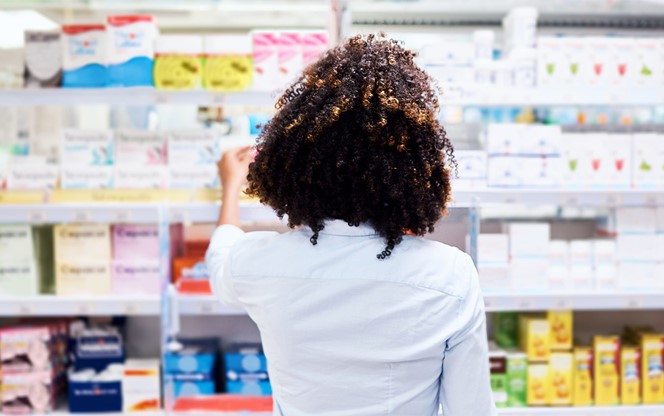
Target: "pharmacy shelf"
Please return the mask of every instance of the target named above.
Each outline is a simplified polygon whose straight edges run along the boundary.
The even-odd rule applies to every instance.
[[[607,406],[585,407],[544,407],[538,408],[534,407],[514,408],[504,408],[498,409],[498,415],[503,416],[598,416],[660,416],[664,415],[664,405],[641,405],[639,406]]]
[[[63,297],[52,295],[41,295],[26,297],[0,297],[0,316],[98,316],[121,315],[133,316],[142,315],[158,315],[160,311],[159,296],[81,296]]]
[[[0,222],[5,223],[158,223],[160,203],[114,203],[110,204],[102,203],[48,203],[41,204],[0,205]]]
[[[201,90],[183,91],[163,91],[148,87],[132,87],[130,88],[114,88],[84,89],[68,88],[0,90],[0,106],[27,105],[73,105],[96,104],[123,105],[185,105],[248,105],[273,106],[278,98],[278,88],[268,92],[249,91],[232,93],[224,93]],[[468,88],[457,94],[441,96],[442,106],[629,106],[645,106],[664,105],[664,86],[652,87],[612,88],[587,87],[579,86],[572,89],[558,87],[520,88],[490,88],[485,86],[481,88]]]
[[[633,206],[655,206],[664,205],[664,190],[658,189],[647,190],[625,189],[588,189],[530,188],[480,188],[474,189],[454,190],[452,196],[452,205],[461,207],[514,204],[533,205],[553,205],[567,207],[610,207]]]
[[[632,291],[612,293],[593,292],[579,293],[520,293],[516,292],[496,293],[488,292],[484,294],[485,308],[487,312],[514,311],[574,310],[611,310],[664,309],[664,291]]]
[[[218,299],[211,295],[181,295],[178,297],[179,311],[181,315],[212,315],[235,316],[239,316],[246,315],[246,312],[242,310],[230,308],[222,304]]]

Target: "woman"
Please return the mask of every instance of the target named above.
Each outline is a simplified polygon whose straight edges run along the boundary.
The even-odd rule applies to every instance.
[[[226,304],[246,310],[259,328],[268,362],[276,416],[371,416],[375,415],[434,416],[442,405],[444,416],[488,416],[496,414],[490,389],[484,309],[476,271],[469,256],[455,248],[422,238],[444,214],[450,195],[450,167],[454,164],[451,145],[437,119],[438,103],[430,77],[413,63],[413,54],[392,41],[372,36],[353,38],[308,67],[277,103],[277,113],[261,132],[254,158],[251,148],[238,149],[225,154],[219,165],[224,194],[219,224],[206,255],[216,295]],[[239,192],[248,179],[247,193],[273,208],[294,230],[284,234],[262,232],[245,234],[239,227]]]

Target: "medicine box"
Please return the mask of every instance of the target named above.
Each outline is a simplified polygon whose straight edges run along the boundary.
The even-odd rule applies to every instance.
[[[278,74],[279,78],[277,86],[285,86],[290,84],[300,75],[303,68],[303,50],[301,33],[297,31],[283,31],[278,34]]]
[[[594,363],[592,347],[575,347],[573,353],[574,364],[573,379],[573,406],[589,406],[593,405],[593,390],[594,392],[593,381],[594,374],[593,367]]]
[[[20,327],[0,329],[0,362],[2,366],[3,373],[14,373],[37,372],[51,369],[51,334],[48,326],[35,326],[33,327]]]
[[[115,141],[115,160],[117,165],[125,166],[125,165],[145,167],[148,165],[166,165],[168,162],[168,144],[167,135],[163,132],[140,130],[117,130],[114,135]]]
[[[550,352],[551,328],[546,316],[530,314],[521,314],[519,317],[519,343],[520,349],[526,353],[530,362],[546,362],[549,358]]]
[[[487,155],[485,151],[464,150],[455,151],[455,157],[457,164],[457,176],[454,180],[455,186],[464,188],[485,187],[487,183]]]
[[[202,84],[202,67],[203,63],[201,58],[203,51],[203,37],[195,35],[162,35],[157,38],[155,46],[154,83],[156,88],[168,90],[188,90],[200,88]]]
[[[115,165],[113,172],[113,187],[116,189],[165,189],[169,188],[169,172],[166,166],[153,165],[147,166],[123,166]]]
[[[110,166],[62,166],[61,171],[61,188],[66,189],[108,189],[113,188],[113,168]]]
[[[17,262],[28,262],[34,260],[34,247],[31,227],[28,225],[7,225],[0,225],[0,263],[12,261]]]
[[[206,89],[221,91],[240,91],[249,89],[253,81],[253,49],[251,36],[242,35],[211,35],[204,37],[204,53],[203,82]]]
[[[180,349],[166,352],[164,360],[164,375],[166,379],[174,383],[176,397],[195,395],[213,395],[216,388],[216,377],[219,363],[218,358],[219,348],[217,339],[211,338],[203,338],[201,339],[177,339],[182,346]]]
[[[115,295],[155,295],[159,294],[161,281],[160,276],[160,264],[158,258],[152,259],[113,259],[111,265],[111,293]]]
[[[527,388],[527,402],[528,406],[545,406],[549,404],[551,399],[551,391],[550,368],[548,363],[529,363],[528,367]]]
[[[122,412],[123,408],[122,385],[122,381],[79,381],[73,380],[70,375],[68,386],[68,404],[70,413]]]
[[[511,269],[508,263],[500,264],[490,264],[478,263],[477,268],[481,287],[483,292],[496,291],[504,291],[511,287]]]
[[[664,146],[664,135],[651,133],[638,133],[633,135],[633,162],[631,166],[634,186],[638,188],[660,188],[664,186]]]
[[[508,403],[508,398],[507,387],[508,383],[507,376],[507,355],[505,351],[498,349],[494,347],[490,347],[489,353],[490,377],[491,389],[496,407],[507,407]]]
[[[272,394],[271,382],[266,381],[240,380],[242,381],[227,381],[226,386],[227,393],[251,396],[271,396]]]
[[[641,403],[641,352],[639,348],[635,346],[622,345],[621,350],[620,364],[621,368],[620,378],[621,382],[620,388],[621,394],[621,405],[635,405]]]
[[[507,383],[508,405],[510,407],[523,407],[527,406],[527,384],[528,362],[526,354],[515,351],[507,351]]]
[[[255,31],[251,33],[253,48],[254,69],[253,76],[253,89],[257,91],[272,91],[275,87],[279,85],[280,77],[278,72],[279,60],[278,54],[279,52],[279,33],[272,31]]]
[[[15,158],[8,163],[6,170],[6,181],[8,190],[49,190],[54,189],[58,181],[60,174],[60,166],[42,163],[30,163],[31,156],[26,157],[19,157]]]
[[[46,414],[52,412],[54,405],[54,375],[51,369],[21,373],[3,372],[0,378],[0,384],[2,393],[1,397],[1,406],[0,411],[4,414]]]
[[[111,366],[123,364],[125,360],[125,350],[122,336],[114,328],[108,329],[98,329],[86,329],[79,333],[70,340],[70,354],[72,358],[73,369],[76,371],[89,370],[94,370],[97,374],[106,370]]]
[[[25,83],[28,88],[41,87],[56,87],[60,85],[62,81],[62,47],[61,35],[59,31],[27,30],[25,33],[25,45],[24,49],[25,63]]]
[[[642,208],[624,207],[615,209],[615,214],[616,230],[618,234],[653,234],[656,232],[657,216],[656,209],[652,208]]]
[[[169,170],[169,175],[168,179],[169,187],[173,189],[218,189],[220,186],[217,169],[216,165],[208,164],[207,165],[193,166],[170,165]]]
[[[0,263],[0,296],[5,296],[9,297],[18,296],[33,296],[39,294],[39,284],[36,266],[34,260],[15,261],[9,260],[2,260]]]
[[[509,238],[507,234],[479,234],[477,238],[477,245],[478,263],[485,265],[491,264],[504,265],[509,262]]]
[[[113,135],[111,131],[101,130],[85,130],[67,129],[62,132],[61,163],[64,167],[107,166],[112,165],[114,160],[113,143]]]
[[[558,311],[552,310],[547,312],[547,317],[549,324],[551,337],[550,342],[550,347],[552,351],[571,351],[573,344],[573,315],[572,311]]]
[[[110,226],[106,225],[80,224],[59,224],[54,227],[55,258],[59,261],[77,262],[89,259],[97,259],[102,260],[111,258],[111,249]]]
[[[664,373],[663,368],[664,352],[664,334],[642,334],[640,338],[641,356],[642,392],[642,398],[643,404],[660,404],[664,402]]]
[[[169,164],[171,168],[175,166],[185,166],[189,167],[194,166],[211,165],[216,167],[216,162],[219,156],[219,134],[211,130],[191,130],[189,131],[173,131],[168,134],[168,150]]]
[[[125,362],[124,371],[122,379],[122,388],[123,412],[139,412],[152,411],[157,412],[160,408],[161,387],[160,374],[160,363],[158,359],[151,360],[147,359],[130,359]]]
[[[112,226],[112,250],[114,259],[144,259],[159,260],[159,241],[158,226],[149,224],[116,224]]]
[[[303,53],[303,66],[306,67],[321,57],[329,47],[329,34],[325,31],[314,30],[310,31],[301,31],[301,38]]]
[[[61,296],[109,295],[111,290],[110,260],[98,260],[93,258],[92,260],[83,258],[77,261],[56,260],[55,271],[55,294]]]
[[[513,258],[510,266],[511,278],[511,287],[523,291],[544,291],[550,289],[550,285],[548,273],[549,263],[547,258]]]
[[[154,47],[158,34],[157,20],[151,15],[123,15],[121,16],[107,16],[108,46],[107,59],[108,65],[109,86],[153,86]]]
[[[107,56],[107,37],[105,25],[63,25],[62,30],[62,47],[63,87],[82,88],[95,88],[108,86]]]
[[[618,405],[620,401],[620,339],[616,336],[596,336],[593,338],[594,360],[594,397],[595,405],[602,406]]]
[[[572,404],[573,398],[573,377],[574,369],[573,356],[572,352],[553,352],[550,357],[550,374],[551,380],[550,404],[556,406],[568,406]]]
[[[549,254],[550,228],[550,224],[546,223],[534,223],[525,222],[521,223],[507,223],[506,230],[509,235],[510,255],[512,260],[519,258],[531,258],[533,257],[547,259]]]
[[[515,312],[497,312],[494,316],[495,338],[497,345],[504,348],[513,348],[519,346],[519,315]]]

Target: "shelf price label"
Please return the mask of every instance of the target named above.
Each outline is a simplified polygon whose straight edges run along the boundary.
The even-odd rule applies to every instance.
[[[45,211],[41,209],[36,209],[32,210],[29,210],[27,214],[27,222],[30,223],[41,223],[45,222],[46,216]]]
[[[534,306],[534,302],[533,299],[529,298],[521,298],[516,301],[517,310],[532,310]]]
[[[635,296],[631,296],[627,297],[625,305],[626,309],[639,309],[643,308],[644,304],[643,300],[641,297]]]
[[[84,315],[89,315],[93,313],[94,312],[94,308],[92,304],[90,303],[80,303],[74,305],[74,308],[77,314]]]
[[[580,201],[578,195],[574,194],[562,194],[560,200],[560,205],[563,207],[576,207],[580,206]]]
[[[553,304],[552,306],[554,310],[564,310],[573,309],[573,301],[570,299],[563,297],[559,297],[554,299]]]
[[[90,222],[91,218],[92,217],[88,211],[80,210],[78,211],[74,211],[72,214],[72,222],[85,223]]]
[[[202,302],[200,305],[200,310],[201,314],[205,314],[208,315],[213,313],[214,311],[213,305],[209,302]]]
[[[117,210],[115,214],[115,221],[118,222],[130,222],[132,217],[130,211],[128,210]]]
[[[133,315],[138,313],[139,309],[138,304],[133,302],[130,302],[125,304],[123,309],[125,314],[128,315]]]
[[[18,316],[29,316],[33,315],[33,310],[30,304],[19,304],[17,310],[18,308]]]

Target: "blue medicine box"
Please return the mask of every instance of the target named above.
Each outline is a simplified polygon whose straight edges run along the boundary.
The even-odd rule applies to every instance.
[[[106,382],[102,381],[88,382],[79,382],[70,380],[68,388],[68,397],[69,411],[72,413],[86,413],[109,412],[122,412],[122,389],[120,381],[112,381]]]
[[[72,341],[72,357],[75,370],[89,369],[93,369],[97,372],[103,371],[111,364],[120,363],[124,363],[125,359],[125,351],[122,337],[118,334],[109,334],[105,335],[82,335]]]
[[[173,383],[175,397],[203,395],[213,395],[216,390],[216,376],[218,369],[218,339],[212,338],[202,339],[182,339],[178,340],[182,345],[181,350],[166,352],[164,359],[164,376],[167,381]]]
[[[272,391],[267,370],[267,361],[260,344],[252,343],[233,344],[224,357],[226,381],[226,389],[228,393],[250,395],[271,395]]]

